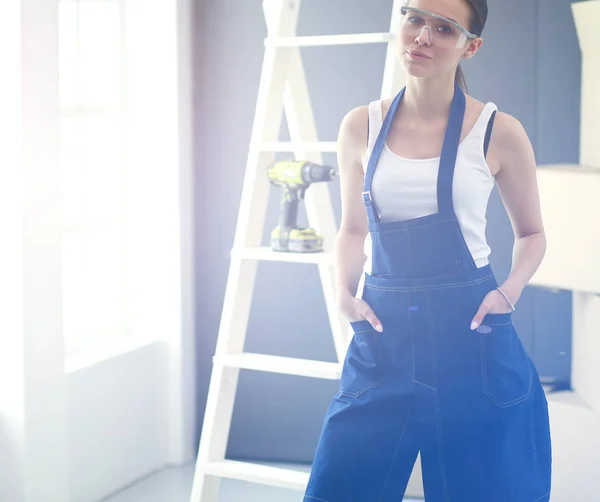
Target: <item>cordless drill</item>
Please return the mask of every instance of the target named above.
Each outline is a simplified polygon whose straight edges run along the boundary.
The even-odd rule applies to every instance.
[[[305,161],[280,161],[269,166],[267,170],[269,180],[273,185],[284,188],[284,194],[280,208],[278,226],[271,232],[271,247],[273,251],[307,253],[323,251],[323,237],[312,228],[298,228],[297,223],[298,209],[300,201],[304,199],[307,188],[313,183],[331,181],[337,176],[337,172],[334,168]]]

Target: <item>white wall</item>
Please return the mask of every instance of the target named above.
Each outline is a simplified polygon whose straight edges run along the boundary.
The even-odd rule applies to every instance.
[[[189,115],[189,1],[176,3],[159,0],[133,0],[127,3],[134,15],[129,46],[136,70],[130,90],[134,132],[130,159],[134,164],[132,196],[137,203],[130,224],[132,244],[137,253],[134,263],[136,310],[133,339],[65,360],[62,327],[60,177],[58,150],[58,87],[57,0],[22,0],[3,3],[0,19],[0,63],[3,68],[0,91],[0,285],[0,498],[1,502],[92,502],[166,465],[187,462],[193,458],[195,430],[193,360],[193,295]]]
[[[600,458],[600,346],[598,335],[600,328],[600,269],[598,263],[600,240],[590,223],[600,212],[598,197],[600,190],[600,122],[599,118],[600,106],[597,90],[600,79],[600,36],[597,29],[597,21],[600,17],[600,0],[593,0],[588,2],[574,3],[573,8],[582,56],[582,101],[580,166],[546,166],[538,171],[541,204],[548,242],[548,253],[531,282],[544,286],[573,290],[573,309],[572,392],[555,393],[548,396],[553,444],[553,502],[569,502],[575,500],[598,500],[598,466]]]
[[[133,281],[137,287],[134,304],[134,330],[145,336],[166,341],[168,348],[168,368],[167,379],[169,386],[168,419],[169,441],[168,459],[172,464],[192,460],[196,447],[190,441],[195,435],[194,321],[193,226],[191,136],[191,58],[190,25],[192,0],[173,2],[162,0],[127,0],[129,22],[127,28],[129,87],[128,98],[131,183],[133,202],[130,230],[132,251],[134,256]]]
[[[167,465],[184,463],[193,460],[195,427],[193,285],[192,260],[190,127],[188,115],[190,94],[189,72],[190,58],[188,1],[174,3],[161,0],[131,0],[126,3],[126,59],[127,85],[129,195],[130,199],[129,242],[132,259],[130,263],[132,286],[132,338],[107,349],[106,353],[82,354],[67,361],[69,400],[69,455],[72,501],[93,502]]]
[[[600,462],[600,418],[576,392],[560,392],[548,396],[552,438],[553,458],[552,502],[595,501],[598,497],[598,466]]]
[[[58,156],[58,88],[56,27],[57,9],[56,0],[24,0],[3,3],[0,19],[0,59],[3,71],[0,92],[0,165],[2,170],[0,176],[0,306],[0,446],[7,447],[1,453],[0,500],[14,502],[68,500],[68,476],[66,460],[66,380],[64,376],[61,307],[61,274]]]
[[[129,352],[124,353],[71,373],[68,380],[69,400],[69,470],[71,477],[71,500],[75,502],[90,502],[99,500],[131,482],[163,467],[166,463],[168,447],[168,434],[167,423],[168,409],[166,369],[168,346],[163,342],[156,342]]]
[[[22,220],[15,217],[15,210],[20,204],[20,185],[22,177],[19,140],[20,104],[20,72],[10,73],[0,80],[0,108],[3,112],[0,116],[0,137],[2,141],[0,151],[0,226],[3,230],[0,248],[0,275],[4,278],[0,283],[0,301],[4,309],[0,316],[0,341],[8,350],[0,351],[0,465],[5,466],[0,471],[0,499],[22,501],[24,497],[23,482],[21,467],[22,457],[23,411],[22,360],[18,356],[21,352],[23,325],[23,306],[21,273],[23,256]],[[0,21],[0,63],[3,68],[20,69],[20,6],[14,2],[5,8]]]

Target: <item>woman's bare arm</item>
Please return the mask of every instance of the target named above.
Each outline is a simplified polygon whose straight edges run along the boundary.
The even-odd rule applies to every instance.
[[[349,321],[368,320],[375,329],[381,330],[381,324],[368,304],[355,296],[366,258],[363,248],[368,231],[368,224],[366,210],[362,197],[364,182],[364,170],[362,160],[367,147],[368,117],[368,106],[361,106],[349,112],[344,118],[340,127],[337,144],[340,179],[342,212],[340,227],[334,246],[334,257],[336,269],[336,287],[340,308]]]
[[[366,107],[359,107],[349,112],[344,118],[340,126],[337,144],[337,154],[340,177],[341,199],[341,217],[340,228],[335,240],[334,255],[336,268],[337,290],[339,296],[350,295],[354,297],[366,257],[363,251],[364,241],[368,231],[366,211],[362,198],[364,175],[362,160],[362,155],[366,148],[368,111]]]
[[[495,157],[499,166],[496,179],[500,195],[509,215],[515,236],[512,266],[509,276],[500,287],[512,304],[516,304],[528,282],[540,266],[546,250],[546,240],[541,213],[536,172],[537,165],[533,148],[525,130],[518,120],[506,113],[498,113],[490,143],[489,153]],[[505,299],[496,291],[492,291],[486,296],[473,320],[472,329],[480,324],[486,313],[493,313],[509,309]]]
[[[541,212],[536,172],[537,164],[532,146],[525,130],[518,120],[506,114],[498,114],[496,143],[499,154],[500,166],[496,179],[500,194],[509,215],[515,235],[512,269],[502,288],[515,303],[525,287],[540,265],[545,253],[546,241]]]

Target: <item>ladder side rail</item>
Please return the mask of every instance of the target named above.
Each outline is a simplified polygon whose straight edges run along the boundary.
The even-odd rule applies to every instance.
[[[213,364],[204,420],[191,497],[191,502],[217,502],[219,478],[205,475],[204,466],[211,462],[224,460],[228,441],[239,374],[239,368]],[[237,259],[232,256],[217,341],[216,356],[242,352],[245,342],[246,330],[257,267],[257,261]],[[289,49],[267,47],[265,51],[253,126],[251,143],[255,145],[268,141],[276,141],[279,135],[283,106],[282,98],[285,87]],[[269,184],[264,173],[259,171],[273,159],[274,154],[251,149],[248,157],[234,241],[234,248],[259,245],[261,241],[268,202]],[[264,5],[269,11],[268,31],[276,36],[291,36],[295,34],[300,4],[299,0],[292,4],[278,0],[267,0]]]
[[[405,73],[398,60],[398,31],[401,18],[400,7],[405,4],[405,0],[394,0],[392,8],[392,13],[390,25],[390,33],[392,36],[387,46],[382,83],[381,94],[382,99],[393,97],[401,88],[405,83],[406,77]]]
[[[321,152],[311,152],[304,146],[304,142],[318,142],[318,134],[299,48],[294,48],[291,52],[291,58],[289,70],[289,77],[284,96],[284,103],[291,140],[295,146],[294,151],[296,158],[323,164],[323,156]],[[316,183],[306,192],[305,205],[309,225],[322,234],[324,238],[324,253],[332,253],[334,242],[338,229],[333,208],[329,186],[325,183]],[[332,263],[321,262],[318,266],[319,274],[336,355],[338,362],[342,362],[345,357],[348,341],[346,324],[339,311],[335,289],[335,269]]]
[[[263,65],[245,176],[224,303],[206,409],[204,424],[190,502],[217,502],[219,478],[249,476],[257,482],[276,485],[275,471],[237,462],[230,470],[224,457],[228,439],[240,366],[253,368],[265,360],[260,354],[250,359],[242,357],[258,260],[244,259],[244,249],[259,247],[262,239],[270,185],[259,169],[272,161],[276,151],[292,151],[297,157],[322,164],[322,152],[333,151],[334,143],[319,142],[310,103],[299,46],[387,42],[387,51],[381,97],[388,97],[400,86],[404,77],[399,68],[393,33],[316,37],[296,37],[296,25],[301,1],[263,0],[263,8],[268,28]],[[307,192],[306,207],[310,225],[325,235],[325,251],[330,253],[337,228],[328,187],[316,184]],[[334,269],[330,260],[318,260],[318,265],[338,359],[345,353],[346,343],[342,342],[344,328],[348,324],[339,316],[334,296]],[[283,109],[286,113],[292,141],[288,143],[278,141]],[[294,372],[312,377],[312,362],[295,362]],[[290,473],[290,479],[283,482],[301,490],[307,478]],[[396,30],[401,0],[395,0],[390,32]],[[325,377],[330,376],[335,367],[321,363],[318,367]],[[228,357],[239,358],[232,368],[222,363]],[[283,366],[284,360],[277,359],[268,364]]]

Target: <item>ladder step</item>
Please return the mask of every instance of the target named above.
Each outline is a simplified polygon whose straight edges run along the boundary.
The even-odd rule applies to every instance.
[[[333,153],[337,152],[337,142],[304,142],[299,144],[290,142],[272,142],[263,144],[259,151],[268,152],[292,152],[298,149],[308,152],[328,152]]]
[[[264,484],[286,489],[301,491],[305,490],[309,477],[309,473],[295,470],[279,468],[244,462],[226,460],[218,462],[212,462],[202,467],[206,474],[223,478],[234,479],[254,483]]]
[[[253,247],[238,249],[233,249],[231,252],[232,258],[251,260],[277,261],[298,263],[321,264],[333,264],[333,253],[329,252],[307,253],[277,252],[266,246],[263,247]]]
[[[214,356],[213,361],[217,364],[221,364],[230,367],[266,372],[335,380],[339,380],[341,376],[342,366],[338,363],[329,362],[269,355],[265,354],[246,353],[221,356]]]
[[[317,46],[340,45],[366,44],[375,43],[388,43],[394,39],[394,35],[389,32],[384,33],[347,34],[339,35],[322,35],[312,36],[280,37],[279,38],[269,37],[265,38],[265,46],[288,47],[300,47]]]

